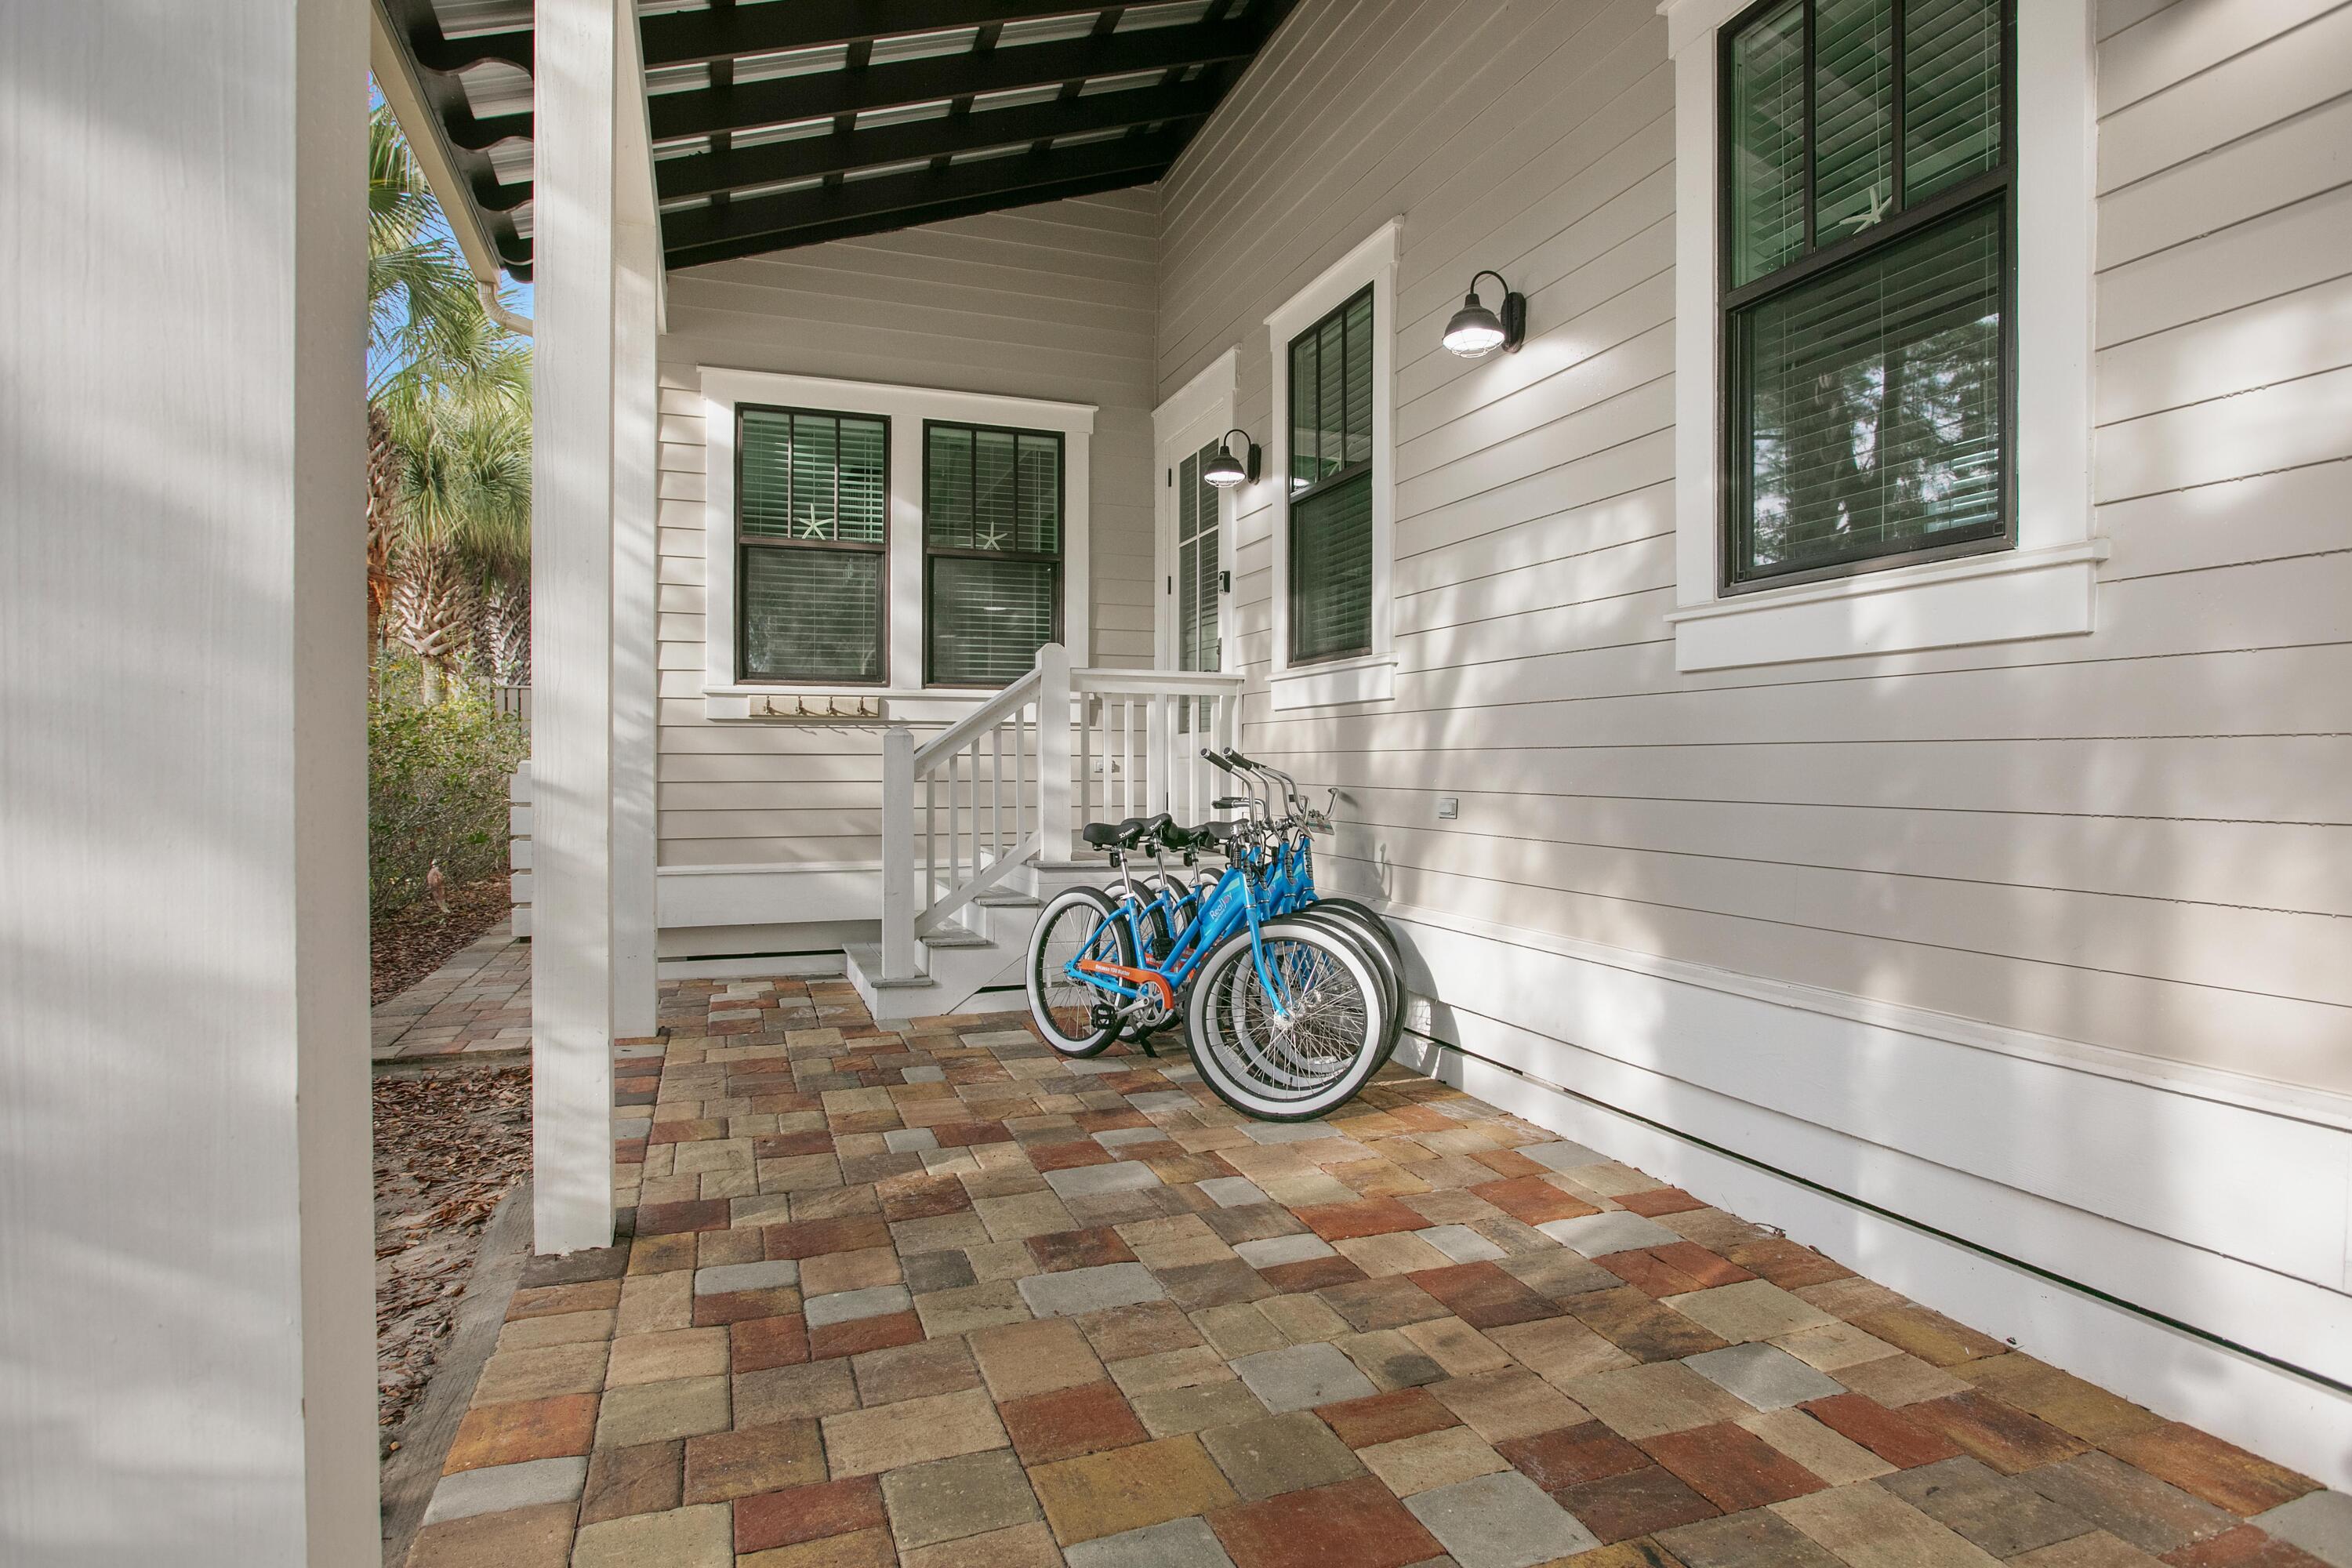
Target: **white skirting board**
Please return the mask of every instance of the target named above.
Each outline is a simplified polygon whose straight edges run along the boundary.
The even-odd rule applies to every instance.
[[[1690,984],[1443,927],[1394,914],[1416,975],[1408,1019],[1432,1035],[1409,1035],[1397,1058],[1822,1251],[1866,1276],[2065,1369],[2342,1488],[2352,1486],[2352,1397],[2328,1383],[2352,1381],[2352,1297],[2067,1203],[2065,1190],[2033,1192],[2021,1178],[1963,1171],[1705,1086],[1722,1053],[1769,1070],[1776,1056],[1835,1060],[1842,1019],[1749,1001],[1770,1018],[1711,1013],[1735,1000],[1715,992],[1702,1009]],[[1981,1050],[1956,1059],[1979,1058],[1991,1100],[1949,1085],[1954,1062],[1922,1063],[1916,1084],[1947,1121],[1997,1114],[2012,1060]],[[2211,1182],[2237,1153],[2235,1136],[2151,1154],[2143,1181],[2183,1188]],[[2258,1121],[2243,1136],[2309,1134],[2310,1124],[2234,1107]],[[1433,973],[1448,976],[1444,990],[1478,1000],[1482,1013],[1427,994]],[[1881,1085],[1900,1084],[1906,1049],[1874,1063]],[[2041,1065],[2063,1075],[2035,1090],[2063,1101],[2071,1080],[2095,1076]],[[2116,1080],[2074,1085],[2095,1107]],[[1696,1007],[1709,1034],[1695,1039],[1685,1027]],[[2210,1217],[2185,1205],[2189,1227]]]

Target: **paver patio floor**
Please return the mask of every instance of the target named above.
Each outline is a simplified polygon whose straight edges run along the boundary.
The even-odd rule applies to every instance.
[[[454,1446],[409,1568],[1350,1568],[1788,1564],[1826,1568],[2013,1562],[2032,1568],[2346,1564],[2346,1497],[2035,1361],[1675,1188],[1427,1079],[1392,1069],[1328,1121],[1297,1128],[1247,1122],[1216,1102],[1179,1056],[1062,1062],[1013,1014],[925,1021],[902,1034],[878,1032],[843,981],[666,983],[666,1044],[620,1047],[618,1171],[634,1238],[605,1251],[532,1261]]]

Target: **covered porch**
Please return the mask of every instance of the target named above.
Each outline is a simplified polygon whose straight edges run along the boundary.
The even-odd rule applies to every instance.
[[[33,1562],[353,1564],[370,1557],[359,405],[362,108],[372,66],[481,279],[534,285],[533,752],[511,803],[517,954],[387,1029],[394,1055],[531,1047],[535,1247],[408,1564],[1454,1568],[2352,1563],[2352,836],[2350,202],[2352,5],[2327,0],[1204,0],[1072,7],[979,0],[228,0],[184,16],[28,5],[0,15],[0,209],[13,236],[0,628],[0,1318],[45,1326],[0,1367],[0,1544]],[[1095,817],[1213,811],[1213,739],[1339,792],[1325,886],[1373,905],[1403,948],[1404,1048],[1354,1106],[1295,1130],[1237,1119],[1175,1053],[1063,1060],[1024,1021],[1017,961],[1040,898],[1102,870],[1074,838]]]

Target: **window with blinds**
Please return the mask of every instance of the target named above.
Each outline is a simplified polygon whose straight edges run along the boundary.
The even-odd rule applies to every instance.
[[[1365,653],[1371,650],[1372,535],[1372,291],[1369,287],[1293,339],[1288,346],[1291,453],[1288,480],[1289,659],[1293,665]]]
[[[1063,437],[1056,434],[927,421],[924,473],[926,680],[935,685],[1003,686],[1032,669],[1037,647],[1060,637],[1064,462]]]
[[[2014,286],[2011,111],[2015,0],[1768,0],[1723,33],[1722,110],[1727,445],[1726,590],[1827,577],[1905,561],[2002,547],[2013,538],[2011,475]]]
[[[1220,668],[1219,491],[1202,478],[1202,466],[1222,448],[1213,443],[1183,458],[1177,472],[1177,531],[1175,572],[1170,588],[1175,601],[1178,668],[1185,670],[1215,671]]]
[[[885,684],[888,424],[881,418],[816,411],[740,405],[737,414],[737,566],[739,667],[744,679],[834,684]]]

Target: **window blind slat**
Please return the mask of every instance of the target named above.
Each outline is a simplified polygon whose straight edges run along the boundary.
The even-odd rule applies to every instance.
[[[1893,0],[1817,0],[1814,28],[1814,101],[1815,229],[1819,245],[1856,233],[1884,219],[1895,207],[1893,183]]]
[[[1371,584],[1371,482],[1368,472],[1292,504],[1291,574],[1293,578],[1290,634],[1293,658],[1304,660],[1369,650]]]
[[[929,626],[931,679],[941,682],[1002,685],[1022,677],[1034,666],[1037,648],[1053,638],[1057,568],[1051,563],[939,555],[931,561]]]
[[[1344,464],[1345,426],[1347,423],[1346,371],[1343,321],[1336,316],[1323,324],[1318,335],[1319,381],[1318,395],[1318,479],[1337,473]]]
[[[1804,249],[1803,0],[1790,0],[1742,32],[1734,42],[1730,60],[1732,282],[1741,285],[1795,259]]]
[[[752,547],[743,550],[743,637],[745,674],[751,678],[810,681],[869,682],[881,677],[881,585],[883,559],[879,552]]]
[[[1295,342],[1291,348],[1290,394],[1292,434],[1292,489],[1298,489],[1314,483],[1318,475],[1319,443],[1317,402],[1319,379],[1317,336],[1312,331]]]
[[[1036,649],[1056,635],[1063,502],[1063,443],[1054,434],[935,423],[926,425],[926,462],[929,481],[924,532],[928,549],[925,610],[928,679],[949,684],[1002,685],[1033,668]],[[956,551],[989,552],[1001,558],[940,553]]]
[[[2002,525],[2000,399],[2005,289],[2001,208],[1995,203],[1891,246],[1760,304],[1740,318],[1744,394],[1749,412],[1748,549],[1753,573],[1767,575],[1998,531]]]
[[[1344,321],[1344,349],[1346,360],[1343,467],[1369,462],[1371,458],[1373,345],[1371,329],[1371,299],[1366,295],[1348,306]]]
[[[1913,203],[1990,169],[2000,160],[2003,128],[2002,18],[2000,0],[1911,0],[1906,10],[1906,149],[1905,199]]]

